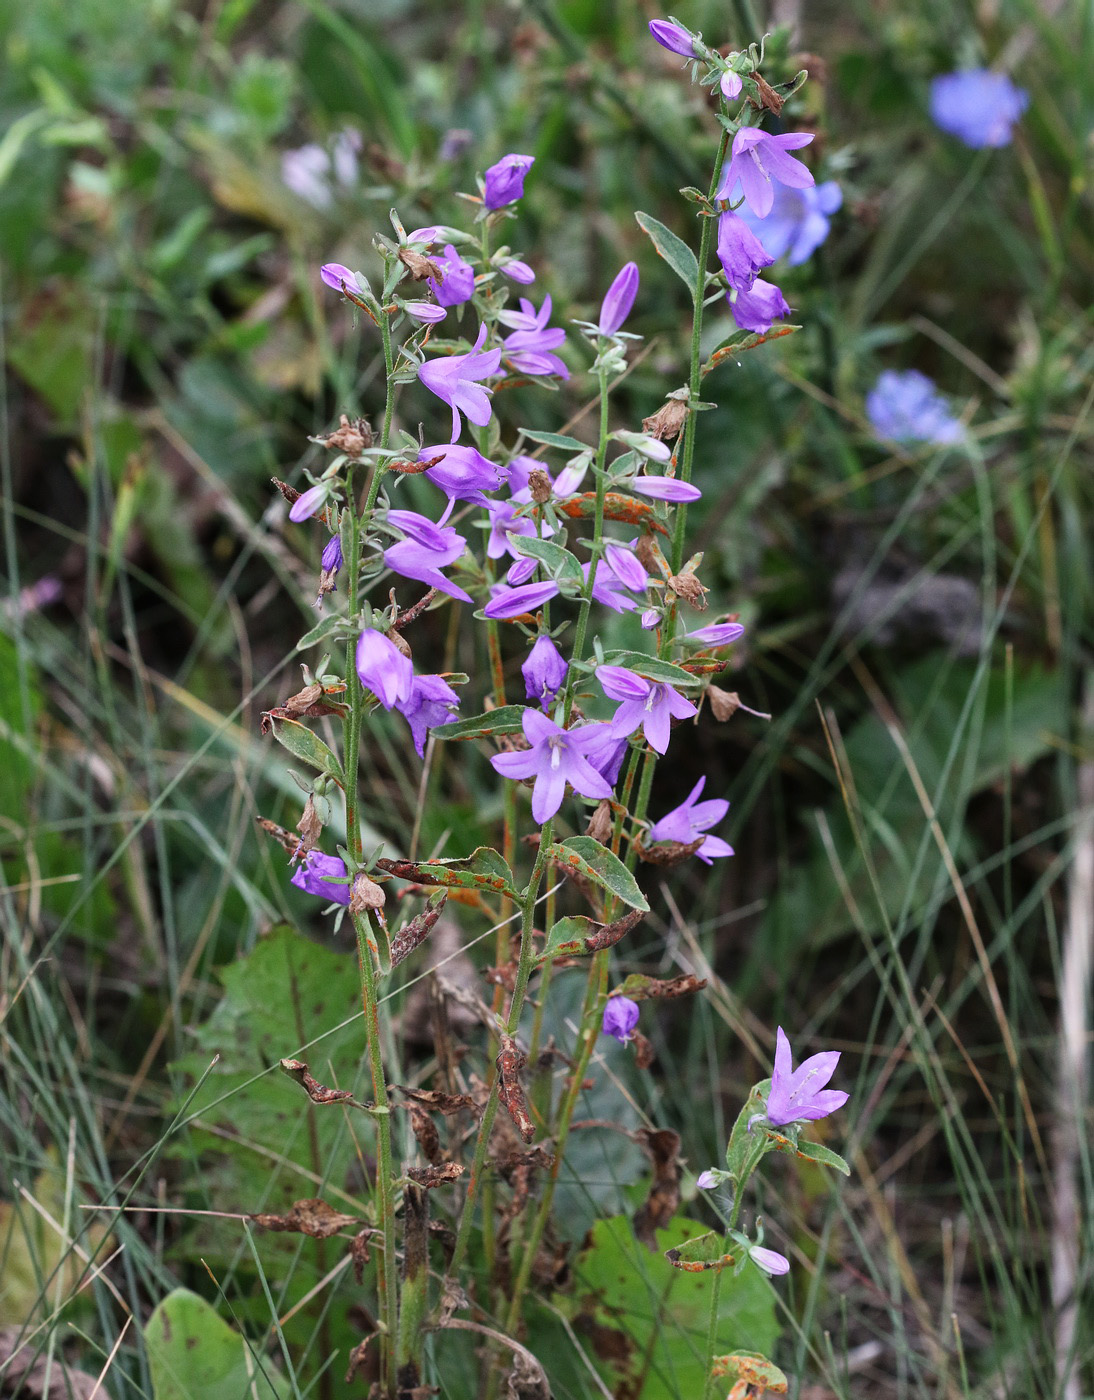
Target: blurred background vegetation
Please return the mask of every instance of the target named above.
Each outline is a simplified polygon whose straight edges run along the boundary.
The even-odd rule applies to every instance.
[[[350,1015],[353,961],[254,830],[257,813],[294,826],[301,795],[258,729],[259,712],[298,688],[294,640],[313,622],[318,541],[289,526],[270,477],[297,482],[321,457],[308,436],[382,403],[380,347],[317,278],[324,260],[370,269],[372,231],[470,219],[454,194],[508,150],[537,157],[510,241],[555,299],[557,322],[590,315],[622,261],[638,260],[643,288],[629,328],[647,337],[613,403],[618,426],[635,428],[686,375],[688,298],[633,219],[642,209],[697,242],[682,185],[706,185],[715,139],[709,99],[645,31],[657,9],[616,0],[129,0],[0,4],[0,432],[6,596],[0,651],[0,868],[4,881],[0,1013],[0,1390],[17,1336],[73,1386],[104,1369],[108,1394],[170,1395],[147,1315],[180,1281],[211,1301],[263,1351],[282,1316],[333,1266],[314,1242],[247,1236],[239,1220],[157,1213],[157,1207],[244,1213],[326,1188],[353,1200],[358,1148],[340,1123],[315,1124],[268,1067]],[[852,1181],[838,1190],[793,1167],[769,1178],[769,1234],[796,1262],[777,1290],[778,1357],[799,1396],[1077,1396],[1094,1393],[1094,1225],[1087,1042],[1060,1037],[1060,992],[1077,989],[1092,789],[1092,385],[1094,6],[1072,3],[858,0],[678,2],[679,20],[737,48],[769,30],[768,79],[810,69],[792,124],[816,130],[810,167],[843,187],[843,206],[815,257],[777,278],[804,330],[725,364],[707,379],[695,470],[705,498],[688,519],[715,608],[739,610],[749,635],[729,686],[774,719],[702,725],[658,779],[654,813],[679,802],[699,776],[729,799],[734,860],[656,880],[655,912],[627,952],[627,968],[708,972],[712,990],[685,1013],[658,1009],[652,1075],[619,1070],[636,1113],[679,1131],[693,1173],[718,1160],[743,1091],[770,1061],[774,1028],[842,1050]],[[933,74],[982,63],[1004,67],[1033,99],[1009,147],[974,152],[931,126],[925,98]],[[929,373],[970,427],[957,449],[879,442],[862,400],[885,367]],[[362,1334],[351,1292],[325,1293],[284,1324],[296,1371],[284,1394],[364,1395],[342,1381],[346,1352]],[[484,759],[440,767],[421,817],[420,849],[458,855],[488,834],[501,801]],[[416,817],[419,764],[386,718],[372,720],[367,817],[393,849],[407,849]],[[633,1202],[644,1159],[578,1145],[568,1173],[575,1253],[592,1222]],[[580,1360],[596,1343],[556,1303],[557,1395],[598,1394]],[[557,398],[521,389],[519,422],[556,431],[589,397],[577,375]],[[317,1063],[356,1064],[361,1041],[351,1025],[313,1051]],[[469,1393],[455,1364],[432,1377],[445,1396]],[[300,968],[283,925],[312,940]],[[684,1394],[668,1374],[641,1395]]]

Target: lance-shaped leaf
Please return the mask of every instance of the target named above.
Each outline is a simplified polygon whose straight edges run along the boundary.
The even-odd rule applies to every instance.
[[[777,1144],[777,1150],[792,1153],[802,1159],[833,1168],[846,1176],[851,1176],[851,1169],[848,1163],[838,1154],[821,1144],[807,1140],[794,1141],[788,1137],[784,1138],[779,1134],[768,1132],[769,1138],[782,1138]]]
[[[635,217],[641,228],[650,238],[657,252],[686,284],[693,300],[699,273],[698,261],[689,246],[662,223],[648,214],[636,210]]]
[[[580,586],[584,580],[580,563],[570,551],[553,542],[532,537],[511,536],[513,546],[520,554],[532,557],[542,561],[555,579],[560,582],[570,581]]]
[[[589,445],[569,436],[543,431],[527,429],[520,429],[521,435],[526,438],[537,443],[567,451],[579,452],[592,450]]]
[[[492,848],[479,847],[467,858],[418,862],[382,859],[376,862],[376,867],[384,872],[418,884],[450,888],[485,888],[512,898],[517,898],[511,869],[502,856]]]
[[[569,869],[598,885],[633,908],[648,912],[649,906],[633,876],[620,859],[593,838],[585,836],[574,836],[561,843],[552,844],[549,853],[551,859],[563,869]]]
[[[341,787],[345,788],[345,778],[340,762],[332,750],[305,725],[295,720],[272,717],[271,722],[275,738],[297,758],[330,777]]]
[[[704,377],[728,359],[765,343],[794,333],[802,329],[801,325],[790,324],[774,326],[766,333],[761,333],[739,330],[732,335],[712,352],[710,359],[703,364],[700,374]]]
[[[650,999],[669,999],[691,994],[706,988],[707,981],[688,974],[669,979],[657,979],[644,974],[630,974],[617,990],[618,994],[625,996],[635,1001]]]
[[[451,740],[464,740],[522,732],[522,718],[526,707],[519,705],[506,705],[479,715],[465,718],[449,724],[433,727],[431,733],[435,738]]]

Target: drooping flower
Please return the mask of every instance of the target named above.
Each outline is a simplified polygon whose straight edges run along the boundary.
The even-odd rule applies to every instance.
[[[613,1037],[625,1045],[631,1038],[640,1018],[640,1009],[638,1003],[624,996],[611,996],[606,1002],[603,1014],[602,1033]]]
[[[790,314],[790,308],[778,287],[758,277],[748,291],[737,291],[733,301],[727,293],[731,315],[739,328],[759,334],[766,334],[771,328],[775,320]]]
[[[349,905],[351,891],[349,883],[337,884],[330,881],[340,879],[345,880],[347,873],[344,862],[339,858],[314,850],[307,853],[292,875],[290,882],[299,889],[337,904]]]
[[[487,329],[482,325],[472,351],[462,354],[426,360],[418,369],[418,377],[425,387],[450,406],[452,413],[452,442],[458,439],[462,426],[460,410],[477,426],[485,426],[491,419],[490,391],[482,388],[478,382],[499,372],[501,350],[482,351]]]
[[[782,1126],[801,1121],[814,1121],[827,1116],[841,1108],[849,1098],[848,1092],[825,1089],[840,1060],[840,1052],[830,1051],[815,1054],[803,1062],[797,1070],[793,1070],[791,1046],[781,1027],[777,1031],[775,1062],[765,1113],[766,1121],[775,1126]]]
[[[321,510],[325,505],[330,493],[328,484],[323,481],[314,485],[300,495],[293,503],[289,511],[289,519],[294,523],[301,523]]]
[[[592,765],[608,782],[613,788],[618,779],[624,758],[629,748],[628,739],[615,736],[609,723],[588,724],[585,729],[600,731],[592,736],[586,755]]]
[[[453,443],[422,447],[418,455],[418,461],[434,461],[440,457],[436,464],[427,468],[423,474],[452,500],[462,500],[481,505],[487,505],[483,492],[496,490],[502,483],[504,476],[503,469],[490,461],[470,445]]]
[[[498,588],[493,597],[483,610],[485,616],[492,619],[510,619],[533,611],[560,592],[558,584],[549,580],[536,583],[530,583],[510,588]]]
[[[435,255],[433,259],[442,270],[442,279],[428,278],[428,284],[439,305],[443,307],[454,307],[470,300],[474,291],[475,275],[473,265],[461,259],[455,246],[450,243],[445,247],[443,256]]]
[[[725,799],[711,799],[704,802],[697,801],[705,787],[705,776],[700,778],[683,803],[669,812],[651,827],[648,838],[652,842],[667,841],[687,845],[724,819],[730,804]],[[709,866],[713,859],[734,855],[733,848],[720,838],[708,835],[695,854]]]
[[[526,688],[526,699],[538,702],[545,711],[553,701],[568,672],[568,665],[549,635],[540,635],[521,668]]]
[[[328,153],[318,144],[310,143],[301,147],[283,152],[281,158],[281,178],[286,187],[317,209],[328,209],[333,201],[333,194],[329,179],[331,162]]]
[[[362,630],[356,650],[356,670],[363,686],[374,694],[384,708],[390,711],[399,700],[406,701],[409,697],[414,676],[412,663],[387,636],[375,629]]]
[[[622,667],[606,665],[597,668],[596,675],[606,695],[621,702],[610,722],[613,735],[618,738],[625,738],[641,727],[648,743],[658,754],[664,754],[668,746],[672,718],[689,718],[697,713],[696,706],[667,683],[650,681]]]
[[[485,172],[484,204],[487,209],[492,211],[514,202],[523,196],[524,180],[535,159],[531,156],[513,153],[503,157]]]
[[[740,214],[727,210],[720,214],[718,220],[717,253],[729,286],[734,289],[746,291],[751,288],[760,269],[773,263],[774,259]]]
[[[664,20],[654,20],[649,22],[649,29],[652,36],[662,47],[687,58],[695,58],[692,35],[680,26]]]
[[[696,642],[704,645],[721,646],[727,645],[736,641],[744,634],[745,629],[743,625],[735,622],[712,624],[688,633],[684,634],[683,641]]]
[[[914,369],[903,371],[885,370],[866,397],[865,406],[870,423],[878,434],[898,443],[931,443],[939,446],[951,444],[961,440],[964,431],[961,423],[953,414],[947,401],[929,377]]]
[[[756,127],[746,126],[739,130],[733,140],[732,157],[727,165],[716,195],[717,200],[731,200],[739,180],[746,201],[757,216],[763,218],[770,212],[774,199],[773,181],[799,189],[815,184],[813,175],[801,162],[786,154],[790,150],[802,148],[812,142],[814,134],[801,132],[773,134]]]
[[[700,499],[702,494],[698,487],[671,477],[660,475],[644,475],[635,477],[629,484],[632,490],[642,496],[674,503],[686,503]]]
[[[516,558],[521,557],[509,537],[534,537],[536,533],[535,521],[529,515],[517,515],[517,504],[512,501],[496,501],[485,503],[491,525],[486,548],[487,558],[498,559],[508,554]],[[543,533],[553,533],[548,527]]]
[[[712,1189],[719,1184],[719,1180],[714,1169],[707,1169],[700,1174],[696,1180],[696,1188],[706,1190]]]
[[[336,291],[343,292],[343,283],[347,289],[360,293],[362,289],[355,274],[346,265],[327,263],[320,268],[321,280]]]
[[[563,361],[551,352],[565,341],[565,331],[560,327],[548,328],[546,324],[552,310],[552,298],[547,294],[537,314],[534,304],[523,297],[520,302],[521,312],[501,312],[498,319],[508,327],[516,327],[502,343],[503,354],[515,370],[531,375],[556,375],[564,379],[569,378],[569,372]]]
[[[600,334],[606,336],[614,335],[629,315],[635,301],[639,285],[639,271],[636,263],[632,261],[625,264],[613,281],[603,299],[598,324]]]
[[[760,1245],[751,1245],[748,1250],[749,1258],[762,1270],[770,1276],[779,1276],[787,1274],[790,1269],[790,1262],[784,1255]]]
[[[648,581],[648,574],[637,557],[633,548],[618,542],[606,543],[604,554],[604,563],[626,588],[635,593],[640,593],[646,589]]]
[[[331,536],[323,551],[321,558],[321,569],[325,572],[334,574],[341,568],[343,561],[343,555],[340,536],[336,534]]]
[[[1012,128],[1029,104],[1029,93],[1014,85],[1006,74],[984,69],[972,69],[939,76],[931,81],[929,104],[931,117],[941,129],[973,148],[1000,147],[1009,144],[1012,138]]]
[[[416,579],[463,602],[473,601],[468,593],[445,577],[441,570],[454,562],[464,553],[467,541],[452,527],[435,523],[416,512],[403,510],[389,510],[386,520],[408,537],[384,551],[384,561],[387,566],[404,577]]]
[[[556,814],[563,800],[567,781],[580,795],[597,799],[610,798],[612,790],[607,781],[589,762],[585,752],[599,739],[599,726],[587,725],[564,731],[539,710],[526,708],[522,717],[523,732],[530,746],[528,750],[495,755],[490,761],[496,771],[511,779],[535,778],[532,801],[532,815],[537,823],[543,824]]]
[[[759,241],[772,260],[777,260],[786,254],[789,266],[801,265],[825,241],[830,230],[830,217],[842,206],[842,190],[836,181],[827,181],[819,185],[796,189],[781,185],[775,187],[773,208],[765,218],[757,217],[746,203],[738,212],[740,217]]]
[[[397,702],[395,707],[408,721],[416,751],[420,757],[424,757],[424,748],[428,730],[437,725],[448,723],[459,704],[459,694],[439,675],[414,676],[408,698]]]

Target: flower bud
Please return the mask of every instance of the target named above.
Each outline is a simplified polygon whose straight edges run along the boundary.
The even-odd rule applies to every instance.
[[[640,1008],[636,1002],[624,996],[614,996],[609,998],[604,1008],[602,1027],[602,1033],[609,1035],[624,1044],[631,1038],[640,1017]]]
[[[649,22],[649,29],[652,36],[662,47],[687,58],[695,57],[692,35],[682,27],[664,20],[654,20]]]

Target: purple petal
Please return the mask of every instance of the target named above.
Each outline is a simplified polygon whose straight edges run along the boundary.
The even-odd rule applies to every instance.
[[[328,487],[325,483],[318,483],[301,494],[291,507],[289,513],[289,519],[295,523],[300,523],[307,519],[317,512],[325,503],[329,494]]]
[[[676,503],[692,502],[701,498],[702,492],[695,486],[672,477],[656,475],[634,477],[630,484],[632,490],[645,497]]]
[[[559,586],[551,580],[499,591],[486,606],[483,611],[485,616],[494,619],[506,619],[516,617],[540,607],[545,602],[559,594]]]
[[[608,698],[620,700],[636,700],[644,702],[649,695],[652,688],[650,682],[625,668],[609,665],[602,665],[596,669],[597,678]]]
[[[335,290],[341,292],[344,284],[349,289],[360,293],[361,289],[355,275],[348,267],[338,264],[330,263],[323,265],[320,269],[320,274],[322,281]]]
[[[601,334],[607,336],[613,335],[625,321],[633,306],[639,286],[639,273],[637,264],[632,261],[625,264],[613,281],[604,298],[600,313],[598,328]]]

